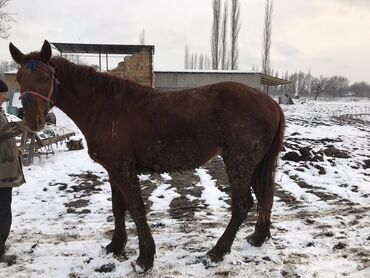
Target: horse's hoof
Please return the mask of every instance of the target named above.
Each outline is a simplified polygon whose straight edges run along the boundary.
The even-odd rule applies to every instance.
[[[204,259],[203,260],[203,264],[204,264],[206,268],[211,267],[216,267],[219,262],[223,261],[225,254],[229,253],[231,251],[222,251],[218,252],[214,250],[216,249],[211,249],[206,255]]]
[[[266,239],[265,237],[259,237],[255,235],[255,233],[252,234],[247,237],[247,242],[253,246],[258,247],[262,246]]]
[[[118,246],[118,245],[113,243],[112,241],[111,243],[110,243],[106,246],[106,250],[107,254],[112,253],[117,256],[121,254],[122,254],[123,248],[123,246]]]
[[[265,241],[267,241],[270,237],[271,239],[270,229],[271,223],[268,223],[264,225],[257,225],[254,232],[251,235],[247,236],[247,242],[251,244],[252,246],[259,247],[263,245]]]
[[[136,261],[132,261],[131,264],[134,270],[137,274],[143,274],[148,272],[152,270],[153,266],[153,264],[149,265],[151,266],[139,265],[140,264]]]
[[[216,267],[218,264],[218,262],[213,261],[212,258],[211,258],[207,255],[203,258],[202,262],[206,269],[213,267]]]

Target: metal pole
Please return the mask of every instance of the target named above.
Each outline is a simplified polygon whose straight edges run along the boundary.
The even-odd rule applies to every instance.
[[[106,53],[106,70],[108,73],[108,53]]]
[[[101,73],[101,52],[99,49],[99,67]]]

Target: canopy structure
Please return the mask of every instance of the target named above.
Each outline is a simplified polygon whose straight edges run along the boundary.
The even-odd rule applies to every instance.
[[[129,55],[137,53],[144,51],[149,51],[153,56],[154,52],[154,45],[129,45],[107,44],[98,44],[76,43],[67,43],[51,42],[52,46],[60,52],[62,56],[65,54],[87,54],[85,53],[94,54],[99,54],[99,68],[101,71],[101,61],[102,55],[106,55],[106,66],[108,71],[108,54],[119,55]]]
[[[262,85],[271,86],[275,86],[291,84],[293,82],[288,80],[287,80],[276,77],[269,75],[261,73],[261,83]]]

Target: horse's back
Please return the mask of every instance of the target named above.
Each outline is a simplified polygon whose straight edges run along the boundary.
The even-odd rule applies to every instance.
[[[194,168],[203,164],[215,155],[220,154],[226,145],[237,144],[248,142],[253,138],[272,137],[275,132],[275,117],[266,115],[274,111],[274,101],[264,94],[257,90],[238,83],[229,82],[215,84],[181,91],[158,93],[152,95],[136,109],[136,114],[131,113],[132,121],[136,121],[131,132],[132,140],[138,160],[142,168],[152,169],[160,171],[169,171],[173,168],[178,170]]]
[[[169,100],[167,106],[185,115],[199,119],[203,117],[211,117],[213,121],[216,121],[218,127],[224,124],[226,128],[232,123],[243,121],[258,121],[274,127],[278,125],[281,112],[280,107],[271,97],[259,90],[237,82],[232,82],[222,82],[210,85],[185,90],[165,93]]]

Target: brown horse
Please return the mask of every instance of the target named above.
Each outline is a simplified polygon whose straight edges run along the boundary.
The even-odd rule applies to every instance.
[[[222,156],[230,182],[232,195],[232,213],[230,222],[218,242],[207,254],[205,262],[219,262],[230,249],[237,232],[253,203],[252,188],[258,201],[258,217],[254,233],[248,239],[251,244],[259,247],[270,235],[270,217],[274,192],[274,174],[277,158],[282,145],[285,122],[282,110],[274,100],[260,91],[237,83],[227,82],[176,92],[159,92],[151,88],[142,86],[130,81],[97,72],[92,67],[76,65],[60,57],[51,57],[51,48],[49,42],[45,41],[40,52],[32,52],[25,55],[12,44],[9,45],[12,57],[20,66],[17,75],[17,80],[20,84],[25,114],[25,121],[31,130],[40,130],[45,125],[45,116],[51,106],[55,105],[65,112],[78,126],[86,138],[90,157],[102,165],[108,171],[112,194],[112,204],[115,221],[115,229],[111,243],[105,249],[116,254],[122,252],[127,240],[125,228],[125,212],[128,210],[137,228],[140,252],[139,256],[133,266],[137,272],[145,272],[152,268],[155,254],[155,244],[147,220],[137,173],[173,171],[193,169],[205,163],[218,154]]]

